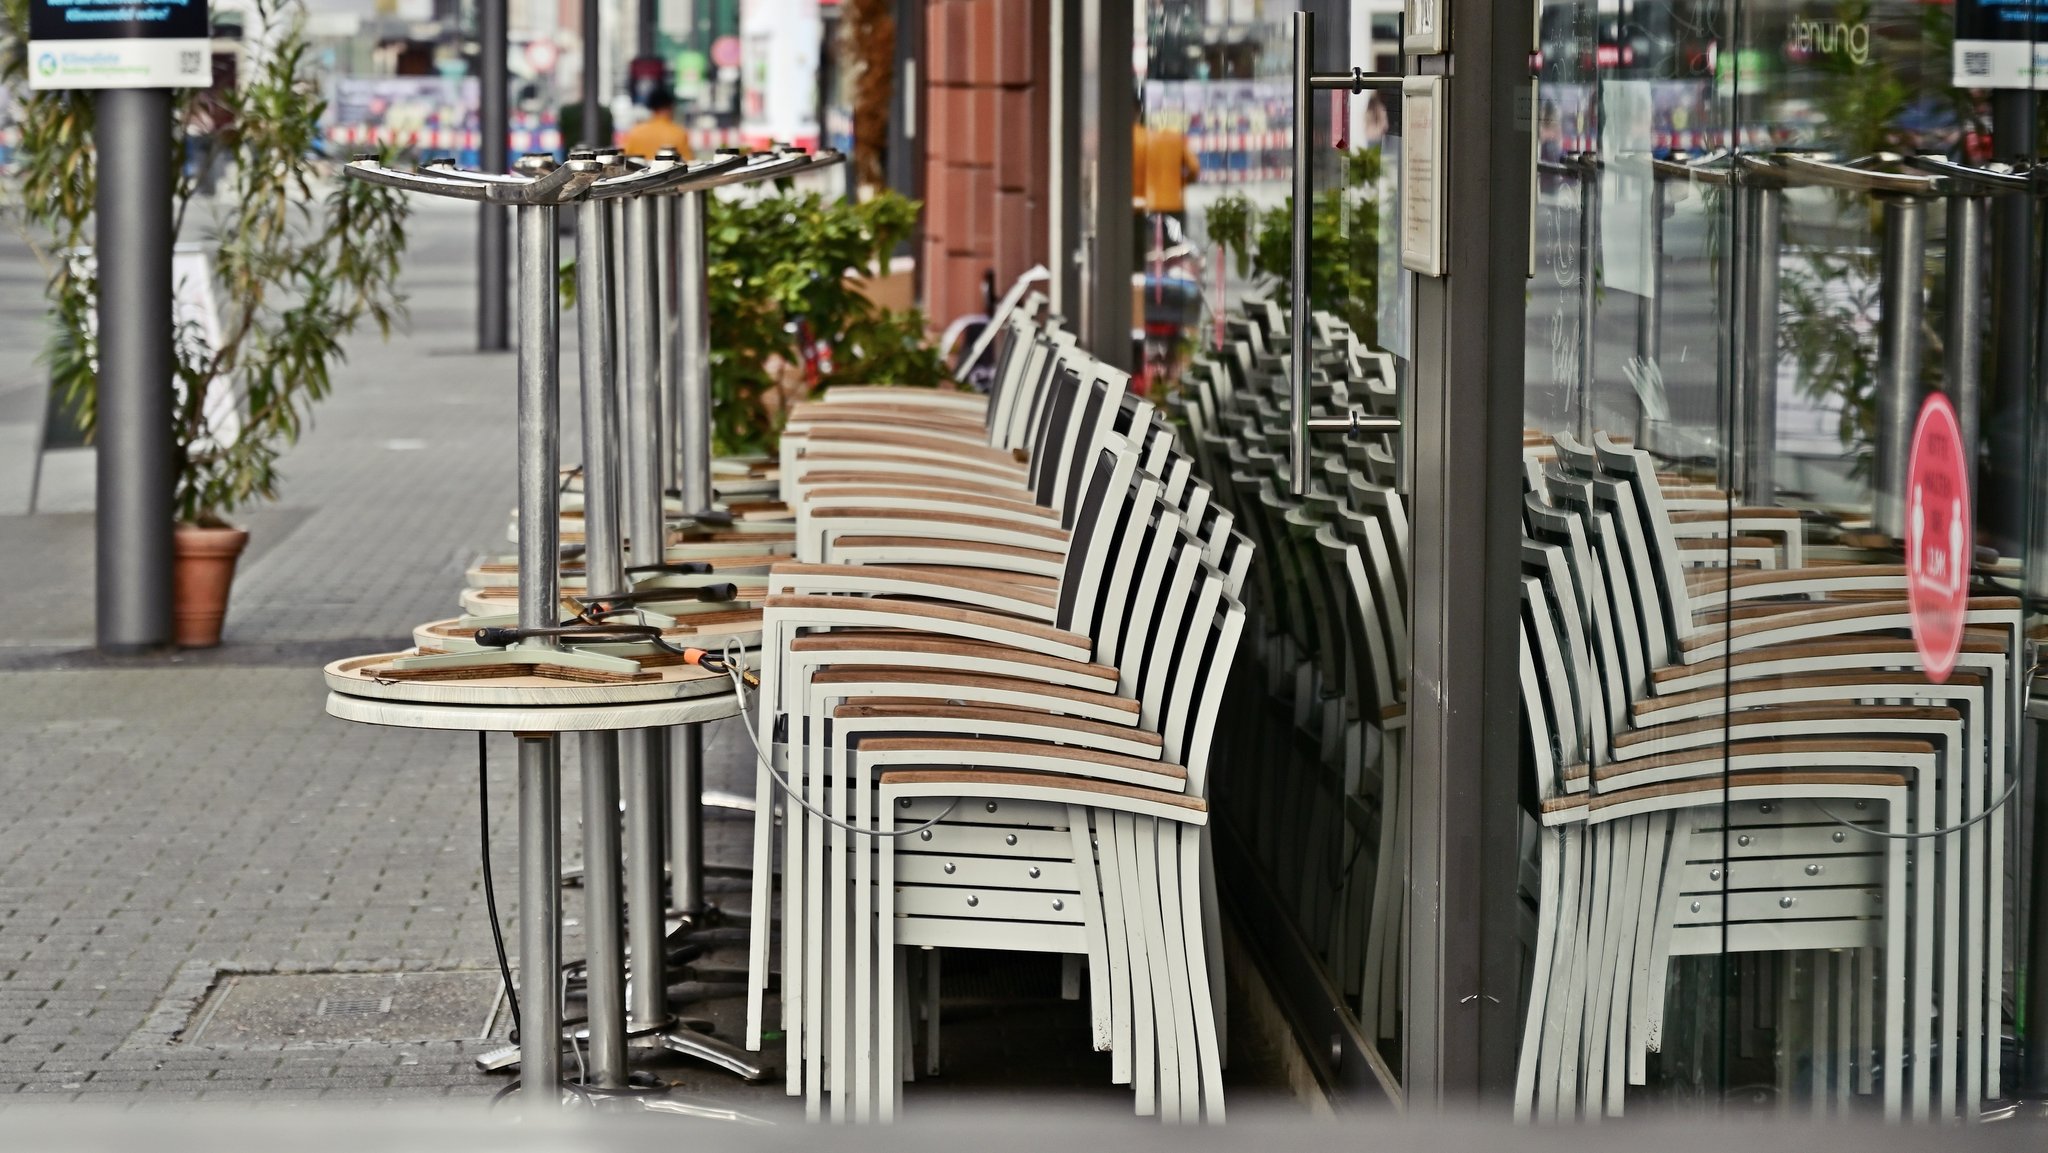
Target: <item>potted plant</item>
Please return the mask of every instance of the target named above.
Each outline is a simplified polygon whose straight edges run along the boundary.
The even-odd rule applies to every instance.
[[[783,189],[776,195],[754,199],[712,197],[707,206],[707,256],[716,446],[721,453],[767,452],[776,443],[782,415],[793,401],[836,383],[936,386],[948,378],[919,310],[883,308],[861,289],[860,278],[876,273],[915,224],[918,203],[888,191],[857,203]]]
[[[362,182],[328,178],[318,127],[325,105],[309,65],[302,0],[256,0],[245,33],[244,81],[235,90],[179,93],[172,122],[181,144],[185,135],[210,137],[205,162],[228,166],[216,200],[196,200],[201,174],[187,165],[174,184],[175,231],[188,232],[188,212],[200,208],[189,229],[213,255],[209,274],[217,316],[180,318],[174,337],[175,581],[176,640],[185,648],[217,645],[235,563],[248,537],[228,520],[237,510],[277,495],[277,458],[302,432],[312,405],[327,393],[346,338],[368,323],[385,335],[404,312],[396,283],[408,211],[400,195]],[[48,270],[53,331],[47,354],[54,387],[90,434],[96,399],[95,280],[86,249],[94,199],[93,104],[89,93],[29,91],[26,82],[27,0],[0,0],[7,38],[0,46],[0,81],[20,94],[18,162],[11,181],[32,243]]]

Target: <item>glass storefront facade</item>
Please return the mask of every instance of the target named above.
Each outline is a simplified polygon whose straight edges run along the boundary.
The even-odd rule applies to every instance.
[[[1741,3],[1723,4],[1544,3],[1539,27],[1538,172],[1525,379],[1528,479],[1525,646],[1534,676],[1523,703],[1536,761],[1541,850],[1532,907],[1570,906],[1538,938],[1553,960],[1531,983],[1544,998],[1589,996],[1608,1084],[1549,1051],[1523,1056],[1525,1106],[1541,1116],[1618,1111],[1632,1103],[1917,1117],[1974,1117],[2012,1092],[2024,869],[2014,788],[2021,770],[2029,488],[2025,449],[2037,368],[2027,340],[1996,342],[1997,323],[2032,330],[2033,197],[1993,160],[2032,158],[2032,124],[2018,144],[1990,130],[2000,96],[1955,86],[1954,8],[1916,3]]]
[[[1529,281],[1521,320],[1523,457],[1520,501],[1520,757],[1488,761],[1521,795],[1520,868],[1486,880],[1519,896],[1520,1030],[1512,1091],[1518,1116],[1541,1121],[1669,1110],[1974,1119],[2021,1095],[2035,744],[2028,719],[2041,540],[2040,272],[2034,93],[1978,86],[2030,74],[2033,8],[1898,0],[1542,1],[1534,17]],[[1219,778],[1219,854],[1252,874],[1232,898],[1280,951],[1308,958],[1337,1023],[1375,1051],[1375,1079],[1400,1095],[1408,944],[1409,535],[1414,499],[1403,432],[1317,441],[1309,490],[1290,486],[1285,411],[1287,162],[1212,165],[1202,147],[1184,221],[1206,305],[1183,362],[1147,351],[1153,381],[1193,424],[1218,490],[1261,548],[1247,597],[1262,640],[1237,697],[1238,732]],[[1315,133],[1312,393],[1320,408],[1400,416],[1410,409],[1414,279],[1399,263],[1400,102],[1320,94],[1304,130]],[[1205,13],[1244,53],[1171,2],[1148,4],[1146,122],[1202,138],[1210,102],[1247,116],[1263,83],[1291,135],[1289,6]],[[1398,71],[1399,7],[1318,5],[1317,71]],[[1172,272],[1156,243],[1143,256],[1148,295]]]

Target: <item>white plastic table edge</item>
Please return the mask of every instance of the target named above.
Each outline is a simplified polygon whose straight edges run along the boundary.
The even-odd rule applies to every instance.
[[[675,700],[605,705],[521,706],[452,705],[366,698],[330,691],[325,712],[341,720],[398,728],[496,732],[555,733],[657,728],[719,720],[739,714],[738,700],[731,692]]]

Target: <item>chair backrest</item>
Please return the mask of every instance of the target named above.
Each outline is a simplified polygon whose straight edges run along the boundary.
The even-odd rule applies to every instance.
[[[1600,677],[1596,673],[1584,607],[1563,548],[1538,540],[1524,539],[1524,573],[1539,580],[1543,591],[1543,612],[1537,614],[1532,629],[1544,665],[1563,681],[1570,693],[1570,717],[1562,707],[1557,708],[1557,738],[1567,746],[1561,756],[1567,763],[1582,759],[1597,764],[1606,762],[1607,715]]]
[[[1657,579],[1642,521],[1642,511],[1632,491],[1632,482],[1599,468],[1597,456],[1579,449],[1576,441],[1569,441],[1559,456],[1560,468],[1590,484],[1595,505],[1609,516],[1618,535],[1621,559],[1634,609],[1634,625],[1639,629],[1641,649],[1650,668],[1656,669],[1671,663],[1672,649],[1660,581]]]
[[[1407,651],[1409,633],[1404,573],[1387,547],[1384,525],[1374,518],[1347,510],[1336,519],[1335,527],[1342,537],[1360,550],[1359,563],[1375,592],[1374,605],[1379,617],[1379,626],[1387,640],[1391,658],[1398,661]]]
[[[1195,595],[1198,579],[1211,570],[1202,562],[1200,544],[1186,533],[1178,517],[1161,516],[1158,529],[1171,559],[1156,594],[1135,600],[1129,649],[1144,650],[1127,683],[1120,677],[1120,689],[1140,701],[1140,725],[1164,734],[1163,717],[1176,676],[1175,653],[1183,636],[1195,623],[1190,616],[1191,597]]]
[[[1014,405],[1013,389],[1017,388],[1034,350],[1034,338],[1040,328],[1019,311],[1013,311],[1001,326],[996,338],[996,355],[984,415],[984,424],[992,443],[996,443],[999,411],[1005,411],[1005,397]]]
[[[1672,643],[1680,644],[1694,635],[1693,607],[1669,513],[1661,501],[1661,488],[1653,462],[1646,451],[1620,445],[1603,433],[1594,435],[1594,451],[1599,467],[1619,479],[1626,479],[1636,500],[1650,560],[1658,586]]]
[[[1014,448],[1027,443],[1032,420],[1043,405],[1050,367],[1063,347],[1062,334],[1056,329],[1027,326],[1012,338],[1008,363],[996,378],[1000,386],[991,392],[985,420],[991,445],[1002,448]]]
[[[1601,635],[1610,638],[1608,643],[1618,653],[1626,682],[1613,688],[1624,702],[1639,699],[1648,691],[1649,675],[1625,553],[1614,517],[1597,503],[1590,482],[1576,479],[1553,467],[1548,477],[1552,507],[1573,515],[1583,528],[1589,555],[1580,563],[1599,569],[1598,584],[1586,590],[1603,598],[1593,607]]]
[[[1076,618],[1076,629],[1096,639],[1098,660],[1122,667],[1122,655],[1129,651],[1132,623],[1146,595],[1169,560],[1166,549],[1171,535],[1161,530],[1162,518],[1177,524],[1178,517],[1162,498],[1157,478],[1139,469],[1134,475],[1115,539],[1106,553],[1109,565],[1102,578],[1107,583],[1087,614]],[[1134,671],[1128,678],[1120,674],[1120,685],[1126,689],[1136,680]]]
[[[1343,575],[1348,596],[1343,620],[1351,641],[1349,647],[1352,664],[1346,684],[1354,687],[1361,718],[1377,724],[1379,715],[1399,700],[1381,615],[1376,602],[1379,595],[1361,560],[1357,546],[1340,537],[1334,525],[1326,524],[1317,532],[1317,543],[1324,551],[1328,568]]]
[[[1540,584],[1532,577],[1523,577],[1522,633],[1520,649],[1521,709],[1525,734],[1529,744],[1530,779],[1539,812],[1542,804],[1561,793],[1560,751],[1557,733],[1560,723],[1553,713],[1553,694],[1545,691],[1546,679],[1546,670],[1539,667],[1537,644],[1532,638],[1533,619],[1540,610]]]
[[[1136,455],[1126,441],[1097,448],[1098,466],[1093,470],[1088,487],[1079,501],[1062,572],[1054,623],[1062,629],[1074,629],[1077,621],[1089,623],[1094,621],[1109,560],[1131,510],[1131,484],[1138,470]]]
[[[1142,448],[1144,444],[1138,430],[1149,425],[1150,405],[1126,415],[1120,402],[1128,391],[1129,375],[1090,358],[1093,371],[1085,401],[1069,433],[1071,444],[1092,447],[1115,430],[1119,417],[1127,417],[1134,422],[1128,439]],[[1077,499],[1087,480],[1087,466],[1093,458],[1085,454],[1066,453],[1056,481],[1064,506]]]
[[[1236,599],[1223,594],[1220,609],[1209,628],[1189,630],[1187,642],[1183,644],[1181,660],[1196,667],[1196,678],[1189,686],[1188,703],[1182,713],[1186,723],[1176,726],[1169,719],[1168,726],[1179,730],[1182,753],[1180,762],[1187,771],[1187,789],[1190,794],[1203,797],[1208,795],[1211,752],[1232,667],[1238,653],[1245,624],[1245,607]],[[1206,586],[1222,590],[1220,581]],[[1199,642],[1199,659],[1189,660],[1195,656]]]

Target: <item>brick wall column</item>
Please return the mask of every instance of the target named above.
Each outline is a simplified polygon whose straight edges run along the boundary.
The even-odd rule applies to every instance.
[[[982,276],[993,271],[999,294],[1022,272],[1045,259],[1047,228],[1046,150],[1048,146],[1047,30],[1049,25],[1048,0],[927,0],[924,81],[928,128],[924,142],[926,218],[920,269],[926,310],[936,330],[963,313],[980,311]]]

